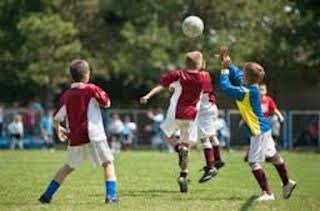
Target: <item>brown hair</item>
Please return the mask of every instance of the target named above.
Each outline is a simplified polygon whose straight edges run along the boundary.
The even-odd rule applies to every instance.
[[[90,70],[88,62],[84,60],[78,59],[76,59],[72,61],[69,68],[72,79],[76,82],[82,82],[82,81],[87,73],[91,71]]]
[[[263,68],[260,64],[253,62],[249,62],[244,65],[244,69],[245,77],[248,83],[251,84],[260,83],[263,79],[265,75],[265,72]]]
[[[199,51],[191,51],[193,52],[188,52],[186,55],[185,62],[186,68],[191,69],[199,69],[203,68],[203,66],[204,62],[202,53]]]

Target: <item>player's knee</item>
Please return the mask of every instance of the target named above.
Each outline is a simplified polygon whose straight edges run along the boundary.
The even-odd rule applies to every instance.
[[[249,165],[252,171],[254,171],[262,168],[260,164],[255,162],[256,163],[249,163]]]
[[[206,139],[202,139],[201,141],[202,143],[203,149],[212,149],[212,145],[209,139],[207,137]]]
[[[213,146],[219,146],[219,142],[218,138],[214,135],[210,137],[210,140]]]
[[[267,158],[267,161],[275,165],[279,165],[283,163],[284,163],[284,161],[282,157],[278,154],[274,155],[273,157]]]

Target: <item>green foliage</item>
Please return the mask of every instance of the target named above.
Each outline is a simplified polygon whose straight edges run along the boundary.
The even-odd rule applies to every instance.
[[[182,66],[185,52],[197,49],[204,52],[207,65],[211,70],[217,70],[219,66],[213,56],[220,45],[230,45],[234,62],[240,65],[249,60],[254,60],[263,64],[268,72],[266,82],[279,85],[284,79],[287,83],[306,85],[315,85],[319,83],[320,51],[320,24],[319,3],[315,0],[243,0],[227,1],[223,0],[153,1],[142,0],[129,2],[125,0],[77,0],[73,1],[61,0],[21,0],[2,0],[0,4],[0,53],[1,73],[0,82],[1,98],[11,101],[13,96],[19,99],[29,95],[39,95],[44,99],[51,91],[41,92],[37,90],[51,90],[59,92],[59,87],[67,82],[67,67],[71,59],[80,56],[89,60],[97,77],[103,86],[107,87],[113,96],[129,103],[134,99],[127,96],[126,92],[134,91],[133,98],[140,95],[156,83],[161,73],[171,68]],[[205,22],[205,34],[197,39],[186,38],[181,31],[181,21],[190,14],[200,16]],[[119,86],[109,86],[113,81],[122,82]]]

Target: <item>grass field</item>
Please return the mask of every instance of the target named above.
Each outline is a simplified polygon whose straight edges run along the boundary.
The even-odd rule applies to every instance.
[[[38,203],[37,199],[42,192],[57,169],[63,164],[65,156],[64,151],[58,151],[54,153],[49,153],[45,151],[0,151],[0,210],[139,210],[222,210],[226,211],[233,210],[308,210],[320,210],[320,154],[312,153],[282,153],[287,162],[290,174],[298,182],[298,186],[290,200],[281,200],[281,193],[280,182],[274,169],[270,166],[265,164],[269,180],[276,195],[276,201],[259,203],[253,201],[259,190],[247,166],[242,160],[243,152],[236,151],[230,153],[224,152],[223,155],[227,165],[214,180],[201,185],[197,182],[201,174],[199,170],[202,166],[202,156],[200,152],[194,151],[191,158],[190,192],[186,194],[179,193],[176,181],[177,174],[176,155],[157,152],[127,152],[116,155],[116,164],[121,202],[118,206],[104,204],[104,187],[102,174],[100,168],[94,169],[88,162],[68,178],[58,192],[50,205],[42,205]]]

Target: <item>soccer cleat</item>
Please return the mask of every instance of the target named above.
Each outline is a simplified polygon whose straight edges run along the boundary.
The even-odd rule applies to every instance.
[[[271,194],[266,193],[268,192],[264,192],[255,200],[258,201],[270,201],[275,200],[275,197],[273,193]]]
[[[203,166],[203,169],[204,173],[202,177],[200,178],[199,183],[203,183],[208,181],[210,180],[218,174],[218,170],[215,168],[212,169],[207,167],[206,165],[204,168]]]
[[[282,187],[283,193],[283,198],[285,199],[289,199],[291,195],[291,194],[295,188],[297,184],[296,183],[295,181],[291,180],[289,180],[288,184]]]
[[[49,204],[51,202],[51,198],[48,198],[44,195],[40,195],[42,196],[38,199],[40,203],[41,202],[43,204]]]
[[[219,161],[215,161],[214,165],[216,169],[219,169],[225,166],[225,163],[221,160],[217,160]]]
[[[119,199],[117,198],[106,198],[105,201],[106,204],[119,204]]]
[[[180,187],[180,192],[184,193],[188,192],[188,185],[189,179],[188,181],[187,177],[178,177],[178,183]]]

